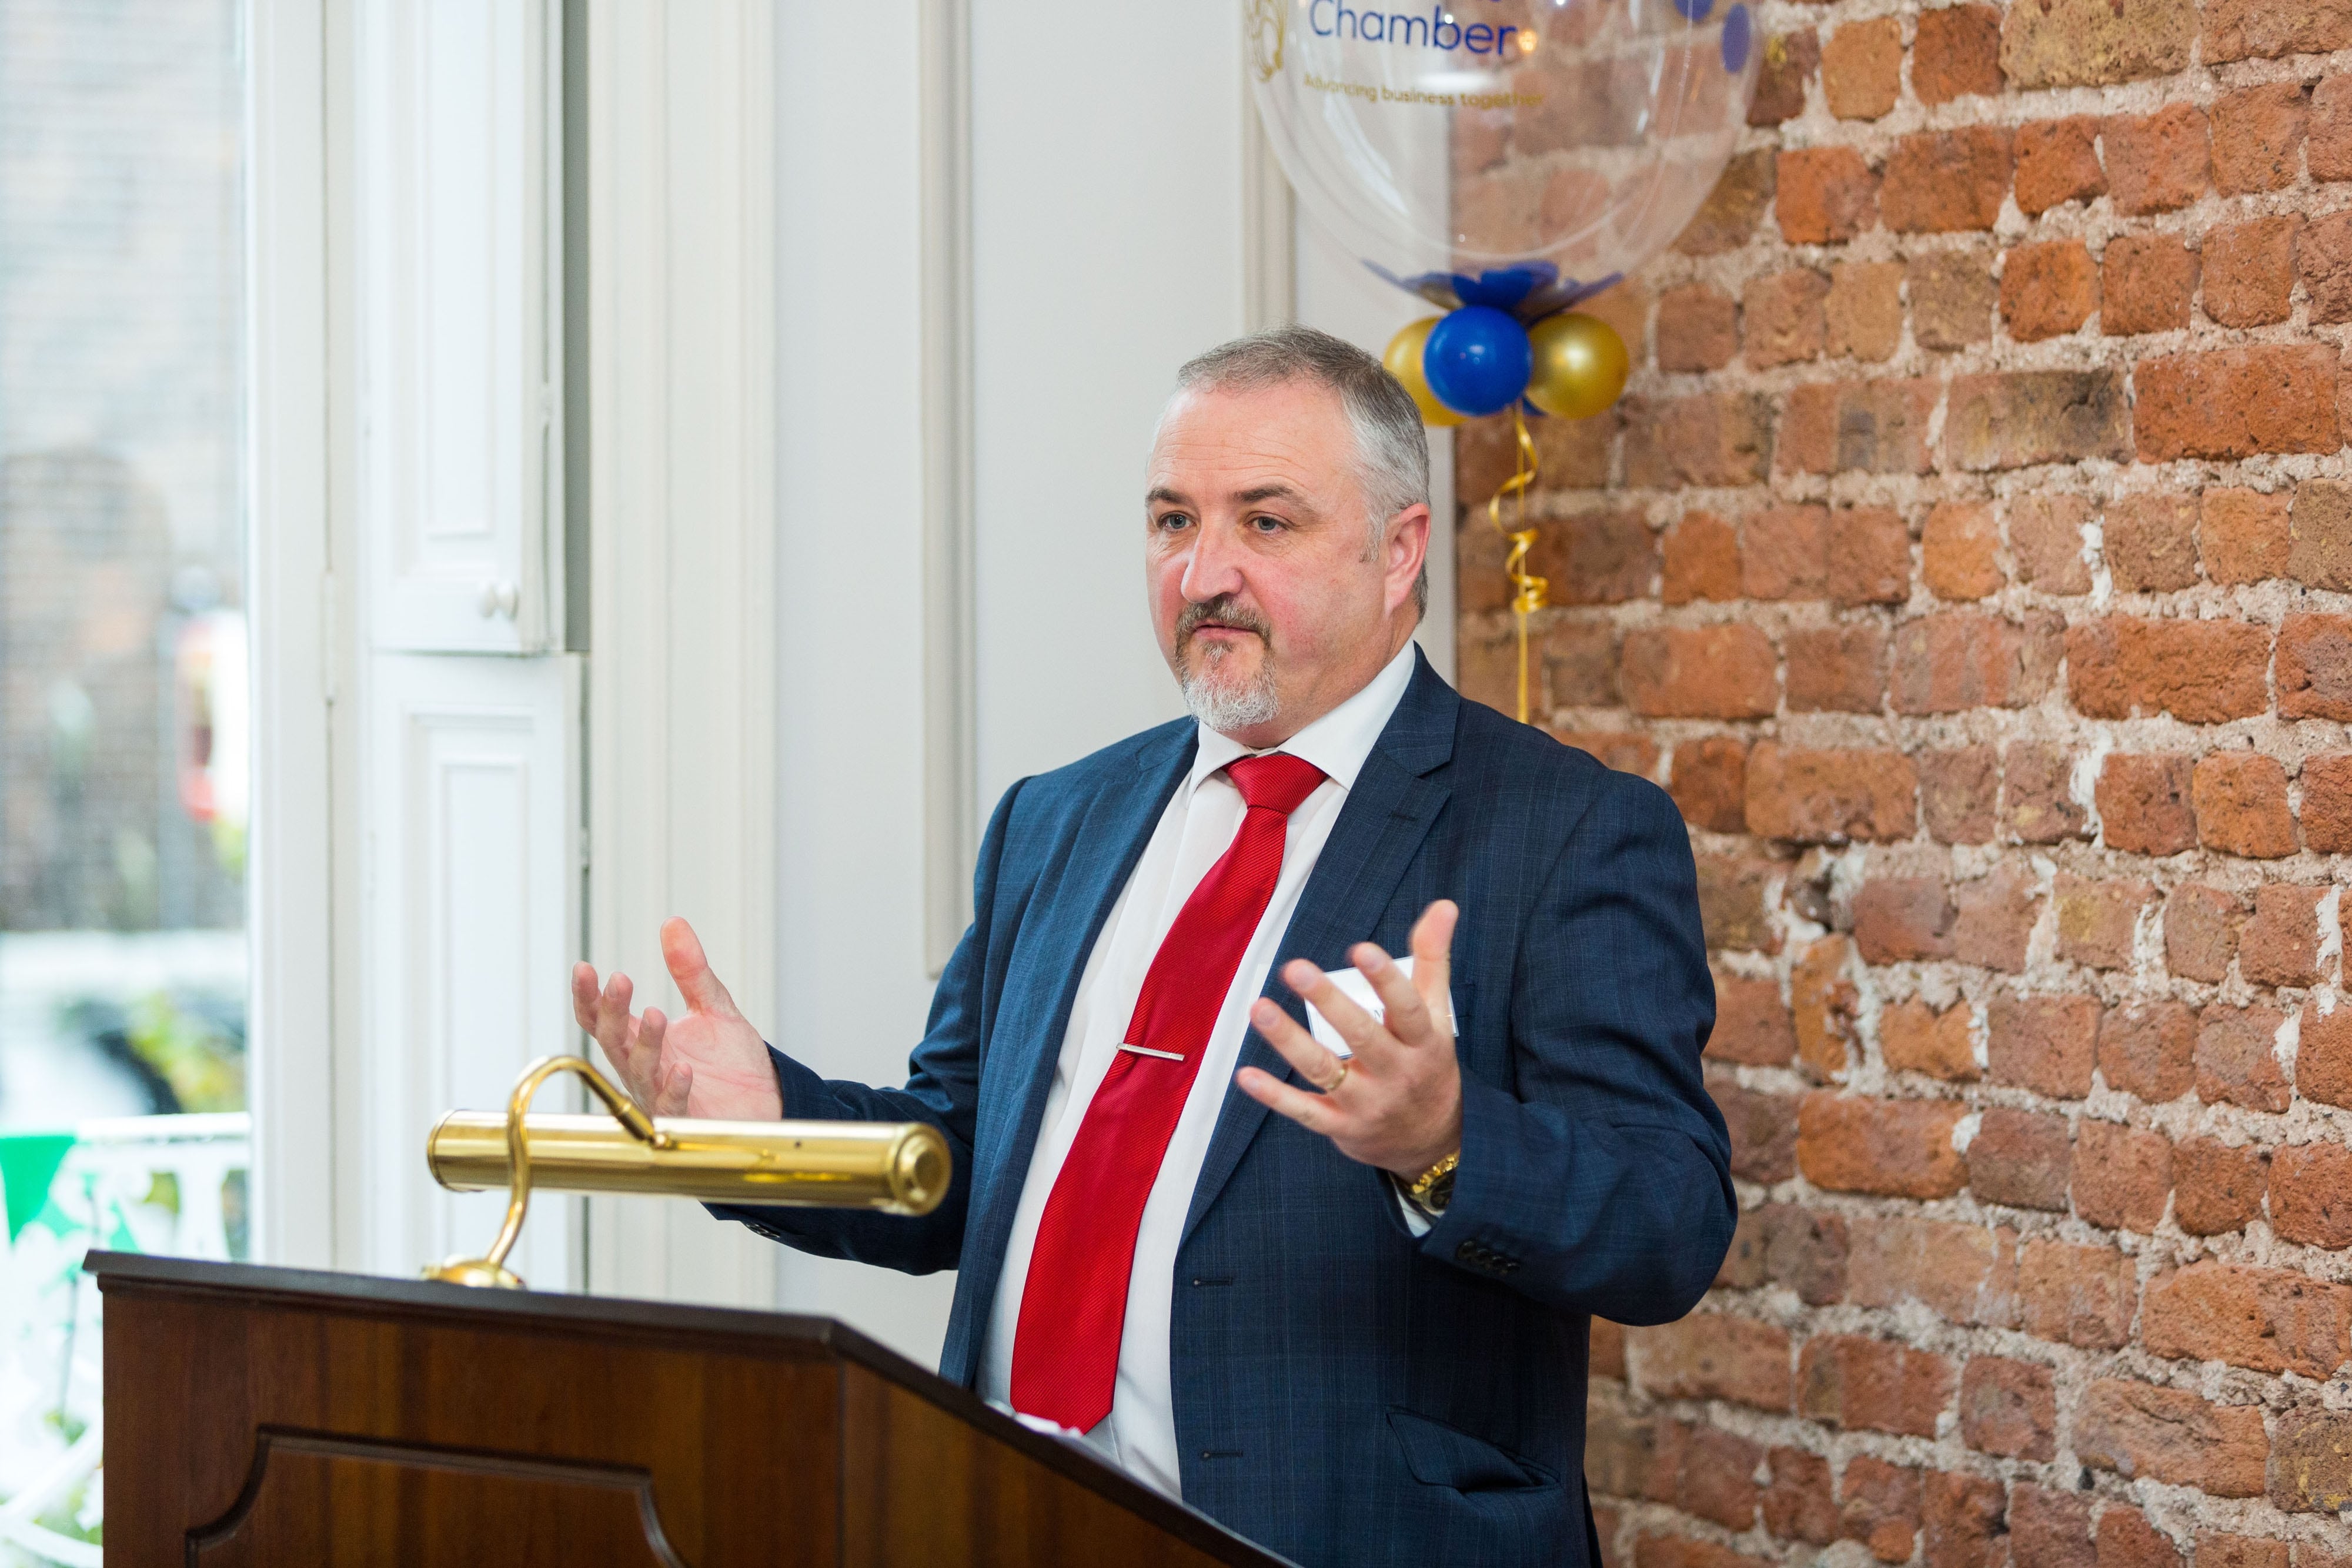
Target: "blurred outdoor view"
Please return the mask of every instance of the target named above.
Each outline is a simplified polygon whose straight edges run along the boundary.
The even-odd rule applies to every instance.
[[[96,1563],[102,1525],[98,1304],[78,1260],[90,1246],[236,1257],[245,1251],[247,957],[244,905],[248,746],[244,617],[242,0],[0,0],[0,1186],[7,1225],[0,1261],[0,1563]]]

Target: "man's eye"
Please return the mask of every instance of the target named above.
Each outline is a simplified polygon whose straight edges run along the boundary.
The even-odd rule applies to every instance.
[[[1180,529],[1190,525],[1191,519],[1186,515],[1179,513],[1163,514],[1158,520],[1157,526],[1163,530],[1171,530]]]
[[[1270,534],[1282,531],[1286,526],[1282,519],[1266,516],[1259,516],[1252,519],[1252,527],[1263,534]]]

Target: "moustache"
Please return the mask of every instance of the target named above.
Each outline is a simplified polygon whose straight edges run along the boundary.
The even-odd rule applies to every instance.
[[[1187,605],[1181,613],[1175,627],[1175,638],[1181,646],[1202,625],[1211,622],[1256,634],[1270,646],[1271,628],[1264,620],[1243,607],[1230,596],[1220,596],[1211,601]]]

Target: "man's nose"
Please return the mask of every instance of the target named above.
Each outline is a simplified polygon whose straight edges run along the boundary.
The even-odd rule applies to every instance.
[[[1185,598],[1192,603],[1207,602],[1222,595],[1238,591],[1244,584],[1240,549],[1222,530],[1205,526],[1198,533],[1181,583]]]

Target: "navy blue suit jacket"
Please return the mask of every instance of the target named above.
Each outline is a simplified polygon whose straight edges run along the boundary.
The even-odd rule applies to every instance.
[[[1184,1500],[1302,1564],[1580,1564],[1592,1549],[1581,1471],[1590,1313],[1641,1324],[1678,1319],[1699,1300],[1727,1252],[1736,1213],[1725,1124],[1703,1087],[1700,1055],[1715,1015],[1687,833],[1665,793],[1457,695],[1420,661],[1411,685],[1346,800],[1282,942],[1276,968],[1297,956],[1330,970],[1362,939],[1398,954],[1427,904],[1449,896],[1463,910],[1452,959],[1464,1098],[1461,1160],[1452,1204],[1424,1238],[1412,1235],[1382,1176],[1229,1087],[1191,1207],[1177,1264],[1170,1351]],[[957,1159],[951,1195],[926,1218],[771,1207],[722,1211],[796,1249],[916,1272],[960,1270],[940,1374],[974,1384],[1007,1242],[1075,994],[1091,946],[1194,753],[1191,719],[1153,729],[1009,789],[992,815],[975,874],[975,918],[943,975],[905,1088],[829,1082],[777,1055],[787,1117],[928,1120],[944,1131]],[[1287,1064],[1253,1030],[1239,1060],[1286,1077]],[[1304,1020],[1304,1004],[1271,977],[1266,992]]]

